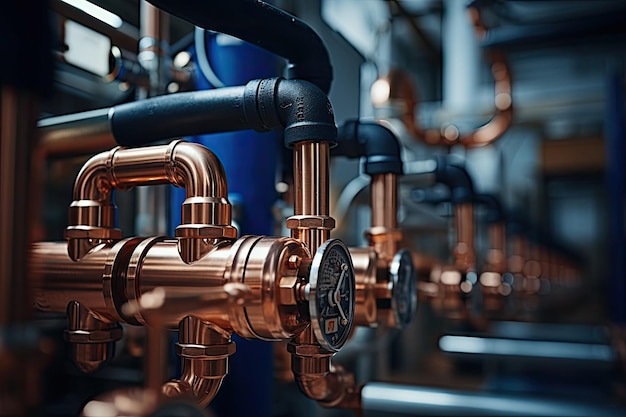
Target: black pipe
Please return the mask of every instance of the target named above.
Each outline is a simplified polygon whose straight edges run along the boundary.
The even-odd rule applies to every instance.
[[[337,133],[337,146],[332,151],[331,156],[345,156],[351,158],[362,158],[364,172],[369,175],[390,173],[402,176],[403,168],[400,144],[394,133],[384,126],[374,122],[354,120],[349,120],[339,127]]]
[[[471,178],[465,167],[450,160],[445,155],[434,159],[433,163],[425,164],[421,164],[418,169],[411,169],[411,164],[405,174],[410,177],[412,176],[433,175],[433,182],[443,184],[449,187],[450,191],[450,196],[449,201],[455,204],[473,202],[475,198],[473,183]],[[420,195],[421,199],[429,195]],[[436,204],[442,201],[437,199]],[[436,194],[429,194],[434,196]]]
[[[228,34],[258,46],[288,60],[288,78],[306,80],[315,84],[328,94],[332,80],[332,68],[327,50],[318,34],[303,21],[273,6],[258,0],[230,0],[226,1],[206,0],[147,0],[154,5],[174,15],[206,29]]]
[[[475,200],[476,202],[486,207],[486,212],[485,221],[491,224],[500,222],[505,220],[505,214],[502,206],[498,198],[491,194],[475,194]]]
[[[151,142],[178,137],[248,129],[253,129],[260,132],[283,128],[285,144],[291,146],[298,141],[327,141],[335,144],[337,131],[331,105],[326,95],[314,85],[306,81],[271,78],[251,81],[245,86],[182,93],[156,97],[120,105],[105,110],[74,115],[70,123],[63,117],[40,120],[39,126],[49,134],[64,130],[70,131],[77,125],[93,123],[103,124],[101,131],[108,130],[118,144],[131,147],[144,145]]]
[[[472,202],[474,198],[474,190],[472,180],[467,171],[464,167],[450,161],[445,156],[437,158],[437,167],[435,174],[437,182],[443,183],[449,187],[451,191],[451,201],[456,204],[461,203]]]

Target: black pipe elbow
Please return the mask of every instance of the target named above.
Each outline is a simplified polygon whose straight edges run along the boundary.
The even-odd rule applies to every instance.
[[[295,142],[312,141],[324,141],[336,145],[337,131],[332,106],[326,94],[314,84],[303,80],[287,80],[279,78],[254,80],[246,85],[244,94],[245,112],[251,128],[261,132],[277,128],[284,128],[284,136],[285,146],[292,148]]]
[[[226,1],[208,0],[201,1],[193,0],[149,0],[153,5],[174,15],[206,29],[228,34],[253,44],[288,60],[288,77],[295,79],[302,79],[314,83],[325,93],[329,92],[333,75],[328,51],[318,34],[308,25],[298,18],[262,1],[256,0],[230,0]]]
[[[451,162],[444,156],[437,159],[437,166],[435,173],[436,181],[447,185],[451,191],[451,202],[455,204],[473,202],[474,200],[474,189],[472,180],[465,168],[461,166]]]
[[[338,128],[337,139],[338,145],[332,152],[332,156],[345,156],[351,158],[363,158],[363,162],[364,172],[369,175],[390,173],[398,175],[403,175],[403,168],[401,156],[401,148],[398,140],[393,132],[381,124],[374,122],[368,122],[356,120],[351,120],[346,122]]]
[[[485,221],[488,223],[495,223],[500,222],[505,220],[504,212],[501,204],[498,198],[491,194],[478,194],[474,197],[476,198],[476,202],[486,207],[486,212]]]
[[[284,128],[285,145],[291,147],[297,141],[325,141],[335,145],[337,132],[332,107],[326,95],[312,83],[302,80],[287,80],[279,78],[252,80],[245,86],[229,87],[161,96],[115,106],[108,111],[110,129],[117,143],[126,146],[142,146],[150,142],[177,137],[250,129],[262,132]]]

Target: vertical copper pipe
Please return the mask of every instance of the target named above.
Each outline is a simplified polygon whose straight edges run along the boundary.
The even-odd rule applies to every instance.
[[[38,207],[39,194],[35,191],[39,189],[37,170],[40,164],[34,163],[31,151],[37,147],[37,137],[35,129],[36,101],[31,93],[19,92],[9,86],[3,86],[1,91],[0,114],[0,271],[0,326],[25,320],[30,316],[32,299],[29,294],[29,286],[33,281],[27,264],[28,254],[34,228],[35,211]]]
[[[166,329],[158,323],[154,323],[146,327],[146,345],[144,361],[144,386],[154,392],[159,392],[162,385],[167,381],[168,376],[169,349],[168,344],[169,338]]]
[[[299,142],[294,145],[294,187],[295,191],[294,208],[294,215],[301,215],[327,217],[329,213],[329,144],[325,142]],[[292,236],[306,244],[312,253],[316,252],[320,245],[330,238],[330,230],[324,229],[312,228],[308,229],[292,229]]]
[[[0,91],[0,340],[0,364],[0,415],[30,415],[39,401],[40,373],[43,343],[38,337],[38,331],[26,323],[32,312],[32,298],[30,293],[36,277],[30,268],[28,252],[37,229],[39,202],[40,197],[39,170],[42,164],[36,162],[33,150],[37,149],[38,137],[35,130],[38,100],[32,92],[20,91],[4,84]]]
[[[475,269],[474,227],[473,205],[470,203],[455,204],[455,223],[457,236],[457,240],[453,251],[456,265],[466,273]]]
[[[506,234],[504,222],[497,222],[489,225],[488,227],[488,231],[490,246],[487,257],[487,262],[493,272],[503,273],[506,269]]]
[[[139,52],[138,59],[147,70],[150,78],[150,89],[149,96],[153,96],[161,94],[165,91],[167,80],[167,57],[169,46],[169,14],[157,8],[146,1],[140,1],[140,31]]]
[[[389,229],[393,229],[397,228],[397,195],[396,188],[397,178],[396,174],[388,173],[383,174],[376,174],[372,176],[371,183],[371,195],[372,219],[371,223],[372,227],[384,227]]]
[[[386,232],[386,238],[380,242],[374,244],[376,251],[380,258],[390,262],[397,251],[397,241],[392,232],[397,229],[397,178],[396,174],[388,173],[383,174],[373,174],[371,181],[371,225],[372,229],[381,228],[382,231]]]

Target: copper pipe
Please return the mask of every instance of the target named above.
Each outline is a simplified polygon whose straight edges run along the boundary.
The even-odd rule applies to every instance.
[[[72,344],[72,356],[74,361],[83,372],[93,372],[114,357],[114,342],[118,340],[122,337],[122,329],[118,324],[104,322],[98,319],[86,308],[78,302],[74,301],[68,304],[67,313],[69,323],[68,328],[65,333],[65,339]]]
[[[390,173],[373,175],[371,181],[371,206],[372,210],[371,219],[371,228],[368,234],[370,244],[376,251],[379,257],[386,262],[389,263],[398,250],[397,242],[402,239],[402,235],[397,229],[397,175]]]
[[[334,227],[334,221],[329,215],[329,142],[311,142],[297,142],[294,146],[294,188],[295,192],[294,201],[294,216],[287,220],[286,226],[291,229],[292,237],[304,242],[313,254],[330,236],[330,232]]]
[[[493,272],[502,273],[506,272],[506,231],[504,222],[495,222],[488,225],[488,233],[490,245],[487,255],[487,269]]]
[[[334,407],[359,410],[361,406],[360,387],[355,386],[354,376],[346,371],[340,366],[331,364],[330,359],[330,355],[315,357],[292,355],[292,369],[297,384],[307,397],[316,400],[321,405],[325,407]]]
[[[512,96],[511,79],[508,66],[502,54],[493,51],[488,57],[491,62],[491,70],[494,81],[494,100],[495,112],[489,122],[471,132],[461,133],[457,127],[451,124],[435,129],[422,129],[413,118],[407,119],[413,123],[408,125],[409,131],[429,145],[440,145],[449,146],[460,144],[468,148],[485,146],[492,143],[504,134],[512,122]]]
[[[116,148],[92,157],[81,169],[74,186],[74,200],[70,206],[69,225],[66,230],[69,255],[77,261],[99,244],[118,240],[122,233],[114,228],[116,208],[112,200],[112,189],[124,190],[141,185],[171,184],[186,188],[186,199],[183,203],[181,225],[176,228],[176,235],[179,239],[179,250],[181,258],[187,262],[195,261],[210,251],[221,238],[231,239],[236,237],[236,231],[231,225],[231,208],[227,198],[226,176],[220,161],[211,151],[199,145],[179,141],[175,141],[168,145],[131,149]]]
[[[356,293],[354,320],[354,325],[359,326],[373,326],[377,324],[378,317],[376,292],[377,274],[378,268],[376,251],[370,247],[366,248],[350,248],[350,254],[352,258],[355,273],[356,287],[355,295]]]
[[[491,65],[491,71],[494,81],[494,103],[495,111],[489,122],[471,132],[461,133],[456,125],[450,124],[431,129],[423,129],[416,120],[414,111],[418,103],[414,85],[408,74],[400,70],[393,70],[385,77],[390,87],[389,100],[402,102],[404,110],[401,118],[408,130],[412,135],[430,145],[452,146],[458,144],[468,148],[485,146],[492,143],[504,134],[512,122],[513,113],[511,77],[508,64],[502,52],[498,51],[491,51],[485,56]],[[482,23],[477,9],[470,7],[469,12],[478,37],[483,37],[486,31]]]
[[[170,68],[169,63],[166,62],[169,51],[169,14],[156,7],[144,0],[140,1],[140,24],[141,38],[139,41],[139,46],[138,59],[141,64],[148,72],[150,80],[150,91],[146,93],[149,97],[164,93],[167,81],[167,72]]]
[[[180,322],[179,331],[180,338],[177,344],[177,353],[182,357],[182,373],[180,378],[165,383],[162,388],[162,393],[168,397],[190,397],[199,407],[206,407],[218,392],[224,378],[228,372],[228,357],[235,352],[235,346],[229,333],[210,323],[193,316],[188,316]]]
[[[39,402],[41,370],[45,359],[44,349],[51,345],[39,337],[40,330],[27,321],[32,315],[32,289],[40,279],[33,271],[28,258],[29,247],[35,235],[42,232],[38,228],[41,183],[40,169],[43,165],[37,151],[38,136],[34,128],[38,108],[37,81],[27,86],[19,82],[23,89],[11,87],[11,71],[0,89],[0,340],[0,364],[0,415],[34,415]],[[40,15],[38,6],[32,6],[15,16],[27,16],[27,11],[33,12],[33,24],[38,25],[36,16]],[[19,49],[26,44],[35,44],[44,31],[35,30],[29,42],[17,43]],[[43,51],[30,51],[31,56],[44,57]],[[9,6],[8,15],[14,18],[12,10]],[[40,68],[41,74],[45,74],[45,68]],[[16,73],[18,80],[25,80]],[[17,32],[9,28],[10,33]],[[19,60],[13,64],[20,65]]]
[[[175,329],[183,318],[192,312],[200,319],[213,323],[228,331],[233,331],[243,337],[267,340],[289,340],[302,330],[308,322],[300,315],[294,293],[296,284],[301,281],[298,266],[289,260],[294,256],[304,260],[310,260],[310,254],[301,242],[288,238],[273,238],[247,235],[233,243],[220,246],[195,263],[189,265],[179,258],[176,240],[161,238],[129,238],[113,244],[102,245],[77,262],[70,260],[64,243],[45,242],[34,245],[31,256],[33,267],[44,278],[36,290],[35,302],[39,311],[64,312],[69,303],[76,301],[89,308],[94,317],[106,322],[116,321]],[[250,299],[245,295],[247,302],[242,304],[230,295],[225,299],[215,300],[213,294],[231,290],[229,284],[244,285],[249,288]],[[161,303],[156,314],[145,308],[131,308],[149,301]],[[161,286],[165,291],[165,297],[157,298],[153,291]],[[196,293],[195,301],[189,299],[190,293]],[[148,299],[142,300],[147,293]]]
[[[474,228],[473,207],[472,203],[461,203],[454,206],[455,213],[456,243],[453,252],[455,263],[461,271],[466,272],[475,270],[476,263],[474,243]]]

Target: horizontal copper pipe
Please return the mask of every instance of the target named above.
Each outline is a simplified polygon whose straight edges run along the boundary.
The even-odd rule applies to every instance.
[[[31,252],[32,264],[35,272],[41,275],[42,279],[35,292],[35,304],[40,311],[65,313],[68,304],[75,301],[88,308],[95,318],[104,322],[118,321],[135,324],[155,324],[168,328],[176,328],[184,317],[191,314],[244,337],[268,340],[284,340],[292,337],[308,323],[299,317],[296,301],[285,295],[293,290],[282,287],[283,281],[298,282],[298,267],[288,261],[293,255],[305,260],[311,257],[301,242],[288,238],[270,238],[255,236],[246,236],[233,243],[224,244],[193,264],[187,264],[178,256],[177,240],[162,238],[129,238],[113,244],[99,246],[78,262],[69,259],[65,243],[45,242],[35,244]],[[211,294],[217,290],[225,290],[228,283],[246,285],[251,292],[245,303],[232,303],[225,309],[222,301],[211,302]],[[122,308],[125,304],[140,303],[142,296],[162,287],[170,296],[162,298],[163,305],[155,312],[147,312],[143,309]],[[187,310],[181,308],[180,297],[195,293],[200,301],[187,303]]]

